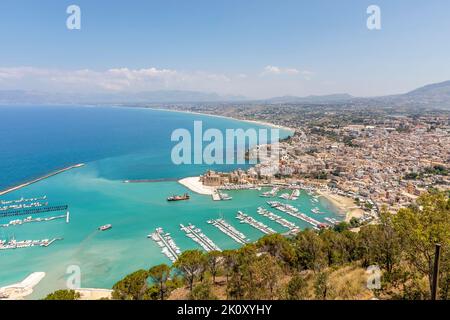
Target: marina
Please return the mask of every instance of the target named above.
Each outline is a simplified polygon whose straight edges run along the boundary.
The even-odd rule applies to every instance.
[[[261,222],[260,222],[244,213],[242,211],[238,211],[238,213],[236,217],[242,223],[248,224],[258,230],[267,235],[273,234],[277,233],[277,232]]]
[[[18,226],[29,223],[46,222],[62,219],[66,219],[66,223],[70,223],[70,214],[67,210],[66,214],[62,215],[44,218],[32,218],[32,216],[30,216],[24,219],[19,219],[13,220],[6,224],[0,224],[0,228],[5,228],[13,226]]]
[[[60,205],[58,206],[44,207],[29,209],[15,210],[11,210],[3,212],[0,213],[0,218],[10,217],[15,216],[22,216],[27,215],[27,216],[36,214],[52,212],[63,211],[68,211],[68,205]]]
[[[162,249],[162,253],[165,255],[174,263],[178,258],[181,253],[180,249],[176,244],[169,233],[165,233],[163,229],[161,228],[157,228],[156,231],[149,235],[148,234],[148,238],[150,238],[156,242]]]
[[[313,229],[318,230],[322,228],[329,226],[316,220],[299,211],[298,209],[290,205],[281,203],[276,201],[268,201],[267,204],[273,208],[274,208],[280,211],[288,214],[294,217],[304,221],[313,226]]]
[[[64,240],[61,238],[53,238],[55,239],[33,240],[28,240],[18,241],[14,239],[10,240],[11,241],[0,240],[0,250],[16,249],[33,247],[38,246],[43,247],[47,247],[51,245],[55,242],[59,240]]]
[[[225,201],[233,200],[232,199],[232,197],[228,195],[229,194],[223,192],[219,190],[218,189],[217,193],[219,196],[220,200]]]
[[[25,204],[27,203],[10,205],[0,207],[0,212],[4,211],[13,210],[27,209],[43,207],[48,206],[48,202],[43,203],[39,202],[31,202],[33,203]]]
[[[290,233],[295,233],[300,231],[300,227],[299,227],[294,223],[287,220],[261,207],[257,208],[257,213],[262,216],[266,217],[273,221],[290,230]]]
[[[298,198],[300,194],[300,190],[298,189],[294,189],[290,194],[288,193],[284,193],[278,197],[287,200],[298,200]]]
[[[208,252],[213,251],[221,251],[221,249],[210,239],[204,234],[202,233],[201,229],[195,227],[197,226],[190,224],[187,226],[182,225],[184,224],[180,224],[180,226],[181,230],[185,232],[187,236],[200,245],[204,250]]]
[[[23,197],[19,199],[15,200],[0,200],[0,205],[5,205],[18,204],[30,202],[35,202],[42,201],[47,199],[47,196],[42,196],[44,197],[31,198],[27,199]]]
[[[208,223],[211,224],[227,235],[235,241],[240,244],[247,244],[249,241],[245,235],[241,232],[236,229],[228,223],[223,219],[218,219],[214,220],[209,220]]]
[[[260,196],[260,197],[264,197],[268,198],[272,197],[276,197],[277,194],[279,190],[279,187],[273,187],[271,191],[265,192],[263,192]]]

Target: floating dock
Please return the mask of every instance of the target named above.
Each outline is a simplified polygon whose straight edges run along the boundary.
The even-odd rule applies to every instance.
[[[235,241],[240,244],[246,245],[249,241],[245,235],[237,230],[223,219],[217,219],[215,220],[209,220],[208,223],[211,224],[227,235]]]
[[[31,198],[27,199],[22,197],[21,199],[7,201],[5,200],[0,200],[0,205],[5,205],[18,204],[22,203],[35,202],[42,201],[47,199],[47,196],[42,196],[44,197]]]
[[[277,232],[261,222],[260,222],[244,213],[242,211],[238,211],[238,215],[235,217],[242,223],[248,224],[258,230],[267,235],[273,234],[277,233]]]
[[[325,227],[329,225],[327,225],[312,218],[303,213],[299,212],[298,209],[290,205],[281,203],[276,201],[268,201],[267,204],[273,208],[297,218],[313,226],[313,229],[318,230],[322,227]]]
[[[208,252],[213,251],[221,251],[221,249],[210,239],[204,234],[202,233],[201,229],[195,227],[197,226],[190,224],[187,227],[182,224],[180,224],[180,226],[181,230],[185,232],[187,236],[200,245],[204,250]]]
[[[173,263],[178,259],[179,255],[181,255],[181,251],[180,249],[172,238],[169,233],[165,233],[163,229],[161,228],[157,228],[155,232],[149,235],[148,237],[154,240],[162,249],[162,253],[168,257]]]
[[[68,222],[69,224],[70,216],[69,211],[67,211],[67,213],[63,215],[45,218],[33,218],[30,216],[24,219],[21,219],[13,220],[6,224],[0,224],[0,228],[6,228],[12,226],[18,226],[29,223],[47,222],[56,220],[61,219],[65,219],[67,224]]]
[[[0,241],[0,250],[17,249],[22,248],[26,248],[38,246],[43,247],[47,247],[59,240],[64,240],[61,238],[56,238],[49,240],[50,239],[38,240],[32,240],[16,241],[15,239],[11,240],[8,242],[1,240]]]
[[[16,216],[30,215],[43,213],[61,211],[68,211],[68,205],[61,205],[59,206],[43,207],[30,209],[16,210],[9,210],[4,212],[0,212],[0,218],[2,218]]]
[[[257,212],[259,213],[257,214],[264,216],[277,223],[284,227],[289,229],[291,233],[296,233],[301,230],[300,229],[295,223],[289,221],[261,207],[259,207]]]
[[[39,202],[33,202],[28,204],[26,203],[17,204],[2,206],[4,207],[0,207],[0,213],[9,211],[14,210],[30,209],[44,207],[48,206],[48,202],[43,203]]]
[[[2,191],[0,191],[0,196],[2,196],[11,192],[21,189],[30,185],[46,179],[51,177],[62,173],[76,168],[80,168],[86,164],[76,164],[53,172],[41,177],[22,184]]]

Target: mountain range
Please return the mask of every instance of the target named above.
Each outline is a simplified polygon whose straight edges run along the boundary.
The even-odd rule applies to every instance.
[[[429,107],[434,108],[450,109],[450,81],[427,85],[404,94],[365,98],[357,97],[347,94],[333,94],[329,95],[300,97],[292,96],[275,97],[270,99],[260,100],[250,100],[242,96],[225,96],[214,93],[209,93],[193,91],[171,90],[151,91],[135,93],[101,93],[97,94],[61,93],[52,93],[18,90],[0,90],[0,104],[116,104],[139,103],[185,103],[208,102],[247,102],[271,104],[340,104],[344,103],[349,104],[354,103],[361,104],[395,106]]]

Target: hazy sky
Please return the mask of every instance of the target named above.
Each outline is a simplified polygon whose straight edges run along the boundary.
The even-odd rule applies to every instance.
[[[345,93],[362,96],[379,95],[405,92],[425,84],[450,80],[450,0],[291,0],[126,0],[39,0],[0,0],[0,90],[20,89],[69,92],[137,91],[166,89],[193,90],[243,95],[254,98],[284,95],[297,95]],[[366,27],[367,7],[372,4],[380,5],[382,30],[371,31]],[[81,9],[81,30],[66,29],[67,7],[76,3]]]

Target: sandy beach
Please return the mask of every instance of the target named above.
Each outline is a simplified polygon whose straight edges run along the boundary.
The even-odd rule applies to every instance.
[[[326,191],[318,191],[317,193],[325,198],[329,201],[343,214],[345,214],[345,221],[349,223],[352,218],[359,218],[363,216],[364,211],[356,205],[354,200],[352,198],[346,197],[339,195]]]
[[[250,123],[269,127],[283,130],[290,131],[293,133],[297,130],[296,129],[288,127],[277,125],[267,122],[255,120],[248,120],[230,117],[228,116],[217,115],[205,113],[196,112],[180,110],[152,108],[148,109],[163,111],[171,112],[186,113],[199,115],[206,116],[221,118]]]
[[[188,177],[177,181],[181,184],[190,190],[198,194],[205,195],[211,195],[215,194],[216,190],[216,188],[214,187],[204,186],[200,180],[200,177]]]

